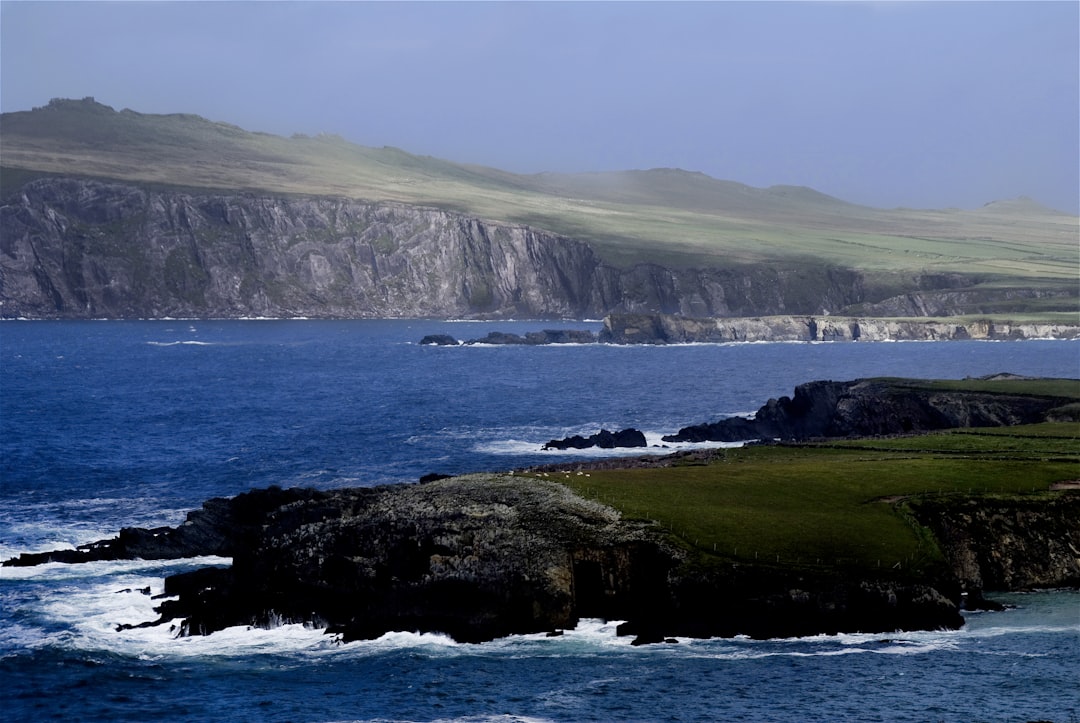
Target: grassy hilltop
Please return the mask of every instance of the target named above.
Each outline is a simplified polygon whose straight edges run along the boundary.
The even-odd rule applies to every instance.
[[[976,210],[875,209],[851,204],[804,187],[779,186],[761,189],[674,168],[604,173],[522,175],[413,155],[398,149],[361,147],[336,136],[272,136],[186,114],[152,115],[111,108],[86,98],[80,101],[57,101],[31,111],[4,114],[0,122],[3,156],[2,190],[6,194],[37,174],[65,174],[123,180],[144,184],[279,194],[327,195],[443,207],[494,220],[528,224],[589,242],[608,264],[624,267],[647,261],[668,266],[721,267],[755,263],[818,264],[860,269],[874,282],[904,293],[918,277],[942,274],[968,274],[977,289],[1025,288],[1064,291],[1071,297],[1066,301],[1033,300],[1011,311],[1075,311],[1076,280],[1080,259],[1078,219],[1024,199],[996,202]]]

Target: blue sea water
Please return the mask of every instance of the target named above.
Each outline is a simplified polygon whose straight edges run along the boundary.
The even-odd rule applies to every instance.
[[[494,329],[518,332],[551,327],[598,328],[596,323],[369,321],[4,322],[0,329],[0,558],[112,537],[121,526],[175,524],[205,499],[270,485],[332,487],[413,481],[424,474],[506,469],[593,454],[540,452],[548,438],[634,426],[653,440],[689,424],[748,412],[804,381],[884,375],[955,378],[1001,372],[1074,377],[1080,375],[1080,342],[1000,342],[692,345],[680,346],[424,347],[416,342],[430,332],[474,339]],[[559,639],[525,635],[475,646],[405,632],[343,646],[318,630],[289,625],[267,630],[233,628],[204,638],[175,639],[166,626],[116,632],[116,625],[152,619],[154,602],[140,588],[159,593],[164,575],[224,559],[160,562],[134,561],[0,569],[0,715],[4,720],[141,721],[707,721],[1080,721],[1080,593],[1063,591],[1004,596],[1014,607],[999,613],[970,614],[960,631],[830,636],[773,641],[695,640],[636,649],[614,634],[614,622],[588,621]]]

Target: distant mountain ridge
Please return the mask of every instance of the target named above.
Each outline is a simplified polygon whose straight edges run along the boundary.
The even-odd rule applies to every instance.
[[[805,187],[778,186],[762,189],[675,168],[601,173],[523,175],[414,155],[395,148],[367,148],[327,135],[284,138],[186,114],[154,115],[112,108],[87,98],[53,101],[42,108],[0,115],[0,189],[5,200],[0,259],[0,298],[7,314],[33,278],[38,298],[48,298],[74,278],[71,259],[64,284],[15,252],[17,241],[25,253],[44,238],[84,250],[83,268],[110,268],[76,235],[116,236],[116,230],[82,207],[79,223],[44,228],[25,223],[30,197],[20,191],[32,179],[71,178],[118,183],[182,203],[184,197],[259,198],[263,205],[321,198],[343,203],[394,204],[458,214],[486,226],[530,229],[540,237],[572,240],[588,247],[600,265],[626,278],[665,278],[670,291],[608,298],[601,294],[587,305],[568,297],[542,307],[586,310],[590,315],[619,311],[712,314],[818,313],[871,303],[875,311],[947,309],[949,313],[1061,313],[1076,310],[1075,272],[1080,262],[1077,218],[1046,209],[1027,199],[997,202],[973,211],[882,210],[855,205]],[[731,304],[733,287],[702,280],[722,277],[757,284],[792,278],[769,302]],[[328,314],[349,313],[353,303],[301,285],[295,293],[314,300],[298,305],[311,314],[323,298]],[[926,279],[947,279],[947,288],[967,291],[944,304],[919,296],[942,283]],[[800,286],[799,273],[810,279],[858,277],[858,283],[826,292],[816,280]],[[348,287],[351,270],[339,279],[347,296],[385,297],[387,291]],[[73,202],[56,199],[60,206],[33,210],[39,223]],[[335,244],[340,239],[311,231],[307,244]],[[212,243],[192,227],[193,250]],[[539,309],[509,300],[497,313],[513,313],[514,308]],[[482,305],[465,308],[465,314],[496,314]],[[152,244],[162,236],[155,230],[139,237]],[[768,289],[745,293],[746,298],[768,298]],[[409,240],[390,231],[388,238],[397,246]],[[440,288],[462,285],[457,279],[444,279]],[[249,269],[234,269],[233,277],[248,277]],[[123,217],[129,233],[137,220]]]

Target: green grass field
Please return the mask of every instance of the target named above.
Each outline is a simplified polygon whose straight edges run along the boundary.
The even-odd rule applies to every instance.
[[[930,537],[903,512],[905,498],[929,495],[1019,495],[1048,494],[1052,484],[1080,478],[1080,423],[1063,423],[987,429],[969,429],[894,439],[869,439],[807,445],[752,446],[726,450],[717,462],[662,468],[594,471],[582,474],[551,475],[581,494],[619,509],[626,517],[656,521],[681,544],[707,559],[787,566],[885,568],[916,572],[941,563],[941,555]]]

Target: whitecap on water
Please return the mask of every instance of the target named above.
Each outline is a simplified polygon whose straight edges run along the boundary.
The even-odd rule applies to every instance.
[[[735,448],[743,446],[744,442],[713,442],[687,443],[665,442],[662,437],[672,432],[643,431],[647,446],[607,448],[591,447],[583,449],[542,449],[550,439],[562,439],[576,434],[586,437],[607,426],[591,425],[580,430],[565,432],[554,432],[547,430],[546,437],[544,430],[514,430],[529,436],[488,439],[474,444],[472,451],[485,454],[509,456],[535,456],[594,458],[607,457],[632,457],[648,455],[665,455],[680,451],[700,449]]]
[[[164,576],[183,570],[199,567],[232,565],[232,558],[217,556],[201,556],[170,560],[120,560],[96,561],[70,564],[56,562],[24,567],[0,567],[0,577],[6,580],[69,581],[89,580],[106,578],[110,580],[110,585],[125,586],[113,581],[124,580],[131,576],[138,576],[156,583],[145,582],[137,587],[151,586],[155,594],[162,591]]]

